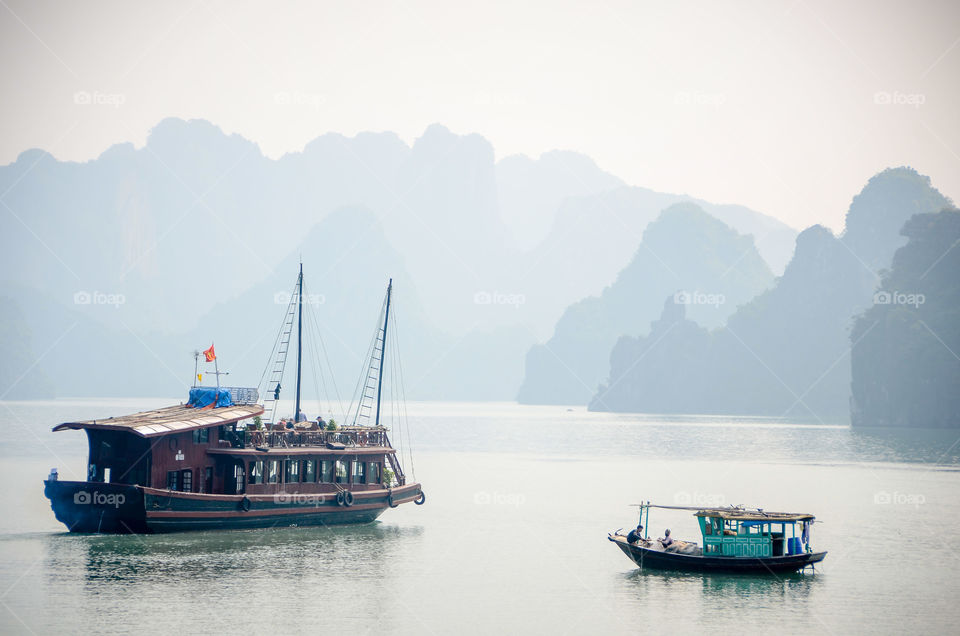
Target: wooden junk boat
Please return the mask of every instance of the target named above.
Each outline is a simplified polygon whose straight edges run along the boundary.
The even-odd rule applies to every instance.
[[[294,320],[297,315],[297,381],[294,413],[300,414],[300,381],[303,316],[303,270],[299,275],[268,369],[273,365],[263,404],[258,404],[258,389],[207,387],[192,387],[188,403],[119,417],[59,424],[53,431],[84,429],[89,445],[87,481],[60,481],[54,469],[43,485],[56,517],[73,533],[148,533],[193,530],[360,523],[373,521],[386,510],[407,502],[424,503],[425,497],[420,483],[408,481],[380,416],[383,368],[392,286],[388,287],[364,376],[352,425],[329,430],[319,422],[297,421],[296,426],[281,428],[272,425]]]
[[[702,508],[679,506],[660,506],[648,503],[639,504],[643,535],[632,542],[618,531],[608,535],[608,539],[639,567],[686,571],[740,573],[787,573],[799,571],[822,561],[828,552],[814,552],[810,544],[810,531],[815,519],[813,514],[774,512],[740,507]],[[648,538],[649,512],[651,508],[693,511],[701,529],[702,547],[693,542],[675,540],[665,548],[661,540]]]

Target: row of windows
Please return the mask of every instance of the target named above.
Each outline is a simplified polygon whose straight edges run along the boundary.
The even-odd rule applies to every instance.
[[[282,483],[348,483],[348,475],[352,475],[351,484],[376,484],[381,482],[380,463],[374,462],[331,460],[307,460],[291,459],[283,460],[274,459],[270,460],[254,460],[249,462],[249,484],[281,483],[281,468],[282,470]]]

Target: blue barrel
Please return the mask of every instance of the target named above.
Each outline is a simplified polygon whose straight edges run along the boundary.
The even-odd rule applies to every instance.
[[[796,537],[792,537],[788,539],[788,555],[793,555],[800,554],[803,552],[800,538]]]

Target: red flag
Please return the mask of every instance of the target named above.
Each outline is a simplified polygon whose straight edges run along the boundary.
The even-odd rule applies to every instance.
[[[211,344],[211,347],[203,352],[204,353],[206,362],[215,361],[216,357],[213,344]]]

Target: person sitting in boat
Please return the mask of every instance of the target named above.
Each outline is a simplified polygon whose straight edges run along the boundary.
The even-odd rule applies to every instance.
[[[293,421],[288,419],[285,423],[285,429],[289,431],[293,430],[295,426]]]
[[[316,423],[318,427],[320,430],[324,430],[326,427],[326,423],[321,416],[318,415],[316,419]]]
[[[306,415],[301,411],[298,412],[296,420],[297,423],[304,422],[308,421]]]
[[[643,533],[643,525],[638,524],[637,528],[629,532],[627,536],[627,542],[630,544],[634,544],[638,542],[642,537]]]
[[[665,536],[659,540],[662,546],[666,548],[673,544],[673,540],[670,535],[671,535],[670,529],[665,529]]]

